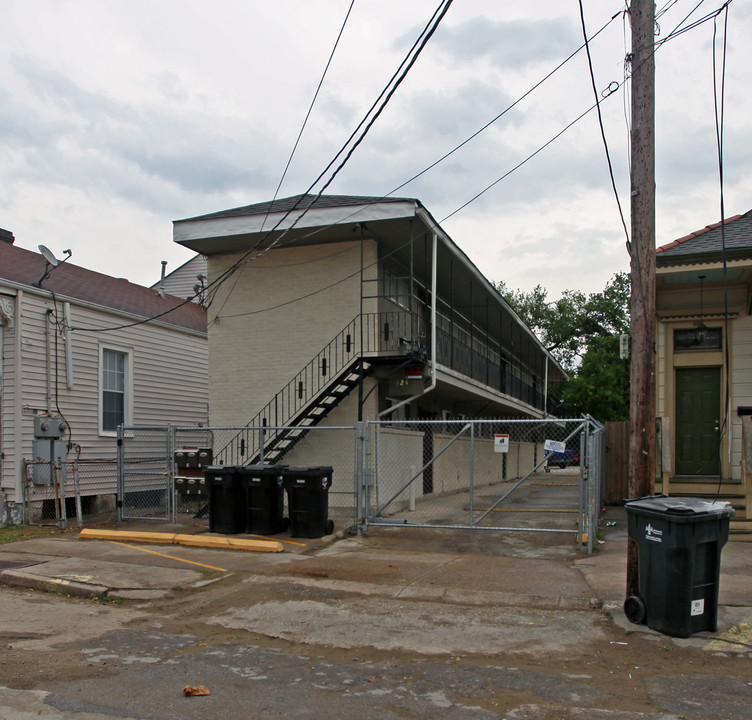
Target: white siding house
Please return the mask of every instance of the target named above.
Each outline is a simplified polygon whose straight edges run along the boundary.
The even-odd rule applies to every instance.
[[[2,230],[0,234],[0,510],[0,525],[20,520],[26,479],[25,462],[36,459],[35,435],[43,418],[64,422],[65,429],[54,453],[62,452],[62,460],[115,460],[117,425],[196,425],[208,422],[208,352],[205,309],[170,295],[160,297],[154,290],[63,262],[40,281],[47,268],[43,256],[14,246],[12,234]],[[81,495],[115,495],[115,476],[111,473],[82,480]]]

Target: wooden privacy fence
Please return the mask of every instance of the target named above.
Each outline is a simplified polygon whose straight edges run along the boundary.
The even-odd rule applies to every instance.
[[[607,422],[605,426],[604,505],[622,505],[624,499],[628,498],[629,445],[630,431],[630,424],[627,420],[620,422]]]

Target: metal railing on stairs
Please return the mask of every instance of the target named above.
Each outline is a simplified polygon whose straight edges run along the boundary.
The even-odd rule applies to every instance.
[[[425,347],[425,326],[421,317],[406,311],[370,313],[357,316],[318,352],[246,425],[244,430],[238,433],[215,456],[215,462],[226,464],[252,464],[264,461],[265,452],[284,442],[286,449],[290,449],[305,434],[298,429],[294,435],[288,430],[288,426],[312,426],[318,423],[354,385],[351,374],[359,372],[358,364],[361,357],[378,357],[420,355]],[[317,400],[328,395],[330,401],[326,404],[316,404]],[[281,458],[277,452],[275,461]]]

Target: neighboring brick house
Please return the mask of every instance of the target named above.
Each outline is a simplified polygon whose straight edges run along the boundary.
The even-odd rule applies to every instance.
[[[41,254],[15,247],[12,233],[0,230],[0,524],[19,521],[24,500],[25,463],[49,446],[34,441],[44,432],[42,425],[56,427],[61,419],[65,428],[53,452],[64,460],[115,460],[117,425],[205,424],[208,419],[208,351],[205,310],[193,303],[181,303],[181,298],[167,295],[160,297],[154,290],[64,262],[51,269]],[[111,465],[111,472],[82,478],[80,492],[83,497],[107,496],[112,501],[116,490],[116,475]]]
[[[363,418],[545,417],[549,384],[565,379],[566,374],[485,277],[416,199],[337,196],[296,196],[174,222],[174,241],[208,257],[211,425],[216,426],[323,424],[352,425]],[[275,453],[267,453],[266,459],[289,461],[281,444]],[[246,462],[258,459],[252,448],[242,458]]]
[[[704,495],[730,500],[737,508],[736,527],[744,527],[752,491],[752,330],[752,215],[751,211],[707,227],[658,248],[656,252],[657,360],[657,412],[660,430],[659,489],[671,494]],[[726,265],[724,272],[724,241]]]

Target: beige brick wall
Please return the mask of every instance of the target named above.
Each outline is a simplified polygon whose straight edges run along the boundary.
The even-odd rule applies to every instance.
[[[221,286],[209,310],[210,390],[211,424],[215,426],[244,425],[360,312],[361,242],[353,242],[275,249],[246,264]],[[239,254],[210,256],[208,269],[210,283],[240,258]],[[376,277],[377,248],[373,241],[365,241],[363,248],[367,276]]]

